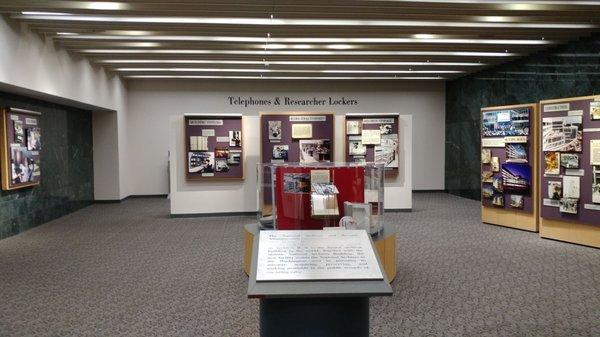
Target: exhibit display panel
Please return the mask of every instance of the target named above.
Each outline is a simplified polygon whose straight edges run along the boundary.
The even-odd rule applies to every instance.
[[[196,179],[244,179],[244,159],[242,135],[242,114],[216,114],[212,115],[186,114],[184,118],[185,126],[185,156],[186,178],[191,180]]]
[[[399,114],[345,114],[345,131],[344,135],[345,141],[345,157],[347,162],[363,163],[368,162],[372,162],[378,164],[383,164],[387,172],[398,172],[399,162]]]
[[[538,169],[537,152],[537,104],[522,104],[509,106],[491,107],[481,109],[482,116],[481,123],[481,180],[482,222],[494,224],[531,231],[538,231],[537,177],[535,173]]]
[[[342,226],[348,229],[364,229],[372,235],[378,234],[383,229],[382,220],[384,209],[384,169],[382,164],[331,163],[317,163],[311,164],[290,163],[286,164],[257,164],[259,210],[258,214],[261,225],[266,228],[287,229],[319,229]]]
[[[333,160],[334,128],[334,115],[330,113],[293,112],[293,113],[260,113],[261,143],[261,163],[283,163],[292,162],[307,163],[328,162]]]
[[[41,138],[40,119],[41,114],[37,112],[22,109],[12,108],[3,108],[1,112],[1,125],[0,146],[2,190],[11,190],[38,185],[41,179],[40,156],[40,152],[42,148]]]
[[[541,204],[540,235],[544,237],[598,247],[600,247],[600,95],[583,97],[540,101],[542,142],[540,179],[541,183],[540,194]]]

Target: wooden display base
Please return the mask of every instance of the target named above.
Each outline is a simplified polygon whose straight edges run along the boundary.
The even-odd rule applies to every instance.
[[[386,226],[383,233],[373,239],[373,241],[387,277],[390,283],[392,282],[395,277],[397,272],[396,267],[396,233],[392,230],[391,226]],[[249,275],[251,266],[253,245],[254,236],[258,233],[258,224],[250,224],[244,226],[244,253],[243,268],[246,274]]]
[[[540,218],[540,237],[584,245],[593,247],[600,248],[600,226],[554,220]]]
[[[518,210],[513,211],[506,209],[482,206],[481,213],[482,222],[486,223],[524,230],[534,232],[538,232],[538,225],[537,218],[534,214],[524,213]]]

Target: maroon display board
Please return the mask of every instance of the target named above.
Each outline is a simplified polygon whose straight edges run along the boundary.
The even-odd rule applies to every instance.
[[[399,160],[399,116],[396,114],[373,114],[355,115],[345,115],[345,158],[346,162],[371,162],[384,164],[386,172],[398,172]],[[379,145],[371,144],[367,145],[363,145],[361,140],[362,130],[380,130],[381,137],[381,141]]]
[[[266,163],[304,162],[308,163],[333,161],[334,147],[334,115],[331,113],[261,113],[260,117],[261,133],[261,162]],[[303,138],[293,138],[293,132],[295,127],[302,127],[303,131],[310,128],[310,138],[305,132]]]
[[[3,108],[1,115],[1,125],[0,146],[2,185],[2,190],[11,190],[38,185],[41,179],[40,154],[42,147],[41,139],[40,118],[41,114],[33,111],[11,108]]]
[[[491,207],[533,214],[535,201],[534,194],[536,190],[535,181],[535,155],[533,126],[536,110],[533,104],[488,108],[482,109],[481,141],[481,170],[482,206]]]
[[[244,179],[244,159],[242,129],[242,115],[223,115],[188,115],[184,116],[185,128],[185,167],[187,179]]]
[[[540,102],[542,136],[540,162],[541,162],[540,179],[541,217],[547,219],[596,225],[600,225],[600,165],[591,165],[593,161],[598,164],[600,153],[598,147],[593,154],[592,141],[600,141],[600,96],[590,96],[555,100],[549,100]],[[554,193],[549,192],[552,185]],[[556,186],[560,184],[560,189]]]

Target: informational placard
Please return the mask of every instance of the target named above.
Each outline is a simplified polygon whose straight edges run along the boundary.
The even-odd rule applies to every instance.
[[[267,281],[313,281],[336,280],[383,280],[383,275],[369,237],[365,230],[346,230],[334,231],[312,230],[277,230],[273,231],[260,231],[259,241],[256,282]]]
[[[2,190],[11,190],[38,185],[41,180],[41,156],[42,146],[41,129],[39,125],[41,114],[37,112],[27,110],[12,108],[5,108],[1,110],[0,123],[0,129],[2,133],[0,136],[0,161],[2,185]]]
[[[185,161],[186,175],[187,179],[243,179],[244,168],[242,126],[242,115],[229,115],[225,114],[216,118],[215,115],[185,115],[185,138],[186,142]]]
[[[346,131],[345,133],[346,143],[345,157],[347,162],[354,162],[359,164],[370,162],[383,164],[387,173],[397,173],[400,161],[400,147],[399,136],[400,128],[398,115],[394,114],[367,114],[363,115],[359,114],[346,114]]]

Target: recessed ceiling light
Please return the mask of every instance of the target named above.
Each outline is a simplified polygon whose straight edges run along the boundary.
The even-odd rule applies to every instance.
[[[435,35],[431,34],[415,34],[412,36],[416,39],[434,39],[435,37]]]
[[[267,26],[355,26],[378,27],[451,27],[484,28],[521,28],[544,29],[570,29],[597,28],[595,24],[571,23],[529,23],[507,22],[475,22],[453,21],[429,21],[407,20],[368,20],[346,19],[279,19],[257,18],[224,18],[202,17],[177,17],[155,16],[121,16],[99,15],[83,15],[77,14],[63,15],[59,13],[39,14],[45,12],[22,12],[23,15],[14,15],[10,17],[31,20],[56,21],[90,22],[133,23],[170,24],[184,25],[189,24],[247,25]]]
[[[476,63],[472,62],[397,62],[393,61],[389,62],[381,61],[382,62],[374,61],[268,61],[269,64],[280,65],[316,65],[357,66],[454,66],[461,67],[482,66],[487,65],[480,62]],[[194,60],[172,59],[100,59],[93,62],[105,64],[200,64],[253,64],[258,65],[266,63],[266,60],[259,61],[245,60]]]
[[[242,68],[117,68],[114,70],[121,72],[250,72],[287,73],[336,73],[340,74],[345,73],[371,73],[375,74],[379,73],[383,74],[387,73],[392,74],[405,74],[409,73],[428,74],[440,74],[438,73],[451,74],[464,73],[464,71],[456,70],[417,70],[413,71],[399,70],[373,70],[349,69],[345,70],[311,69],[260,69],[252,68],[248,69]]]
[[[129,5],[124,3],[118,2],[99,2],[95,1],[86,5],[87,9],[100,10],[124,10],[129,8]]]
[[[323,77],[319,76],[315,77],[297,76],[283,76],[285,77],[277,76],[270,77],[256,76],[206,76],[184,75],[131,75],[127,76],[123,76],[124,78],[139,79],[261,79],[294,80],[300,79],[311,80],[352,80],[356,79],[367,80],[391,80],[395,79],[410,80],[445,80],[445,77],[396,77],[398,76],[390,77],[353,76],[333,77]]]
[[[62,36],[76,36],[80,34],[73,32],[72,32],[58,32],[55,34]]]
[[[450,56],[473,57],[511,57],[521,55],[516,53],[486,52],[452,51],[345,51],[341,50],[329,51],[299,51],[291,50],[278,51],[267,50],[263,51],[259,50],[207,50],[185,49],[91,49],[81,49],[79,52],[91,54],[216,54],[239,55],[312,55],[342,55],[381,56],[385,55],[402,56]]]

